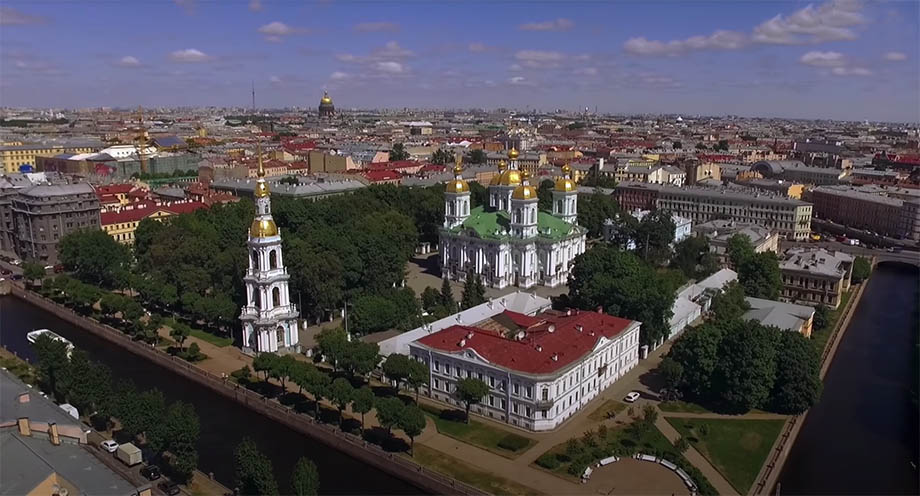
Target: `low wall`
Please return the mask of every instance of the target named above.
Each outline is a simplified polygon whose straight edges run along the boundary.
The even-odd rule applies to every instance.
[[[201,369],[186,361],[168,354],[149,345],[135,341],[121,331],[75,313],[70,309],[12,284],[12,295],[37,306],[68,322],[198,383],[288,427],[313,438],[356,459],[435,494],[481,495],[486,493],[474,487],[424,467],[404,457],[387,452],[357,436],[341,431],[333,425],[316,422],[312,417],[297,413],[279,403]]]

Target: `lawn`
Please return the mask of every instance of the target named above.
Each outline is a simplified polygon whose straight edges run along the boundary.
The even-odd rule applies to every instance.
[[[426,467],[476,487],[490,494],[501,495],[535,495],[544,494],[534,489],[504,478],[473,467],[461,460],[428,447],[420,443],[415,443],[413,457],[416,462]]]
[[[233,344],[233,337],[221,337],[198,329],[192,328],[190,334],[190,335],[214,345],[220,347],[225,347]]]
[[[625,404],[614,400],[606,400],[603,404],[598,407],[588,415],[589,419],[596,422],[602,421],[612,417],[627,408]]]
[[[453,438],[511,459],[516,458],[525,452],[536,443],[534,439],[482,423],[472,419],[467,423],[463,422],[462,418],[457,420],[452,419],[453,410],[442,410],[430,405],[421,404],[423,411],[435,421],[438,432]],[[459,417],[463,417],[461,411]]]
[[[837,322],[848,304],[853,290],[851,289],[843,294],[840,304],[837,309],[830,312],[827,326],[822,330],[813,329],[811,338],[814,346],[820,355],[826,346],[832,331],[835,327]]]
[[[696,419],[673,417],[667,419],[681,434],[685,438],[719,470],[740,494],[746,494],[756,478],[785,422],[781,420],[707,419]],[[704,424],[705,436],[700,432]]]
[[[658,405],[659,409],[665,412],[690,413],[712,413],[711,411],[700,405],[695,403],[678,400],[670,401],[663,402]]]

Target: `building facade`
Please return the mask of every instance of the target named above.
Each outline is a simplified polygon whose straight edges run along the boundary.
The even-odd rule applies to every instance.
[[[241,310],[242,340],[244,352],[255,354],[266,352],[281,353],[296,352],[300,350],[299,339],[298,310],[290,300],[288,283],[289,275],[283,263],[281,235],[271,215],[270,191],[265,179],[260,155],[258,180],[254,194],[256,216],[251,225],[247,244],[249,265],[244,278],[246,289],[246,303]]]
[[[695,235],[706,237],[709,243],[710,251],[718,256],[720,263],[724,266],[731,266],[728,251],[729,240],[735,235],[740,234],[748,237],[756,253],[770,251],[779,254],[779,235],[759,225],[747,223],[739,223],[728,220],[714,220],[693,227]]]
[[[192,212],[199,209],[207,208],[206,204],[199,202],[189,202],[158,204],[152,204],[146,202],[135,205],[129,205],[105,212],[100,213],[101,228],[119,243],[130,245],[134,244],[136,228],[143,219],[150,219],[160,222],[170,217],[183,213]]]
[[[854,257],[846,253],[829,251],[822,248],[817,249],[795,248],[786,251],[780,263],[783,285],[781,300],[787,302],[814,306],[824,305],[834,309],[838,308],[842,296],[850,287],[852,268]]]
[[[920,199],[906,200],[890,196],[883,191],[873,191],[868,189],[846,186],[825,186],[816,188],[810,192],[810,198],[814,205],[814,212],[817,217],[850,227],[869,230],[884,236],[920,240],[920,217],[917,212],[920,208]]]
[[[22,189],[4,198],[0,196],[0,218],[3,222],[6,233],[1,237],[8,238],[9,248],[22,259],[32,259],[44,264],[56,264],[58,260],[58,244],[65,235],[80,229],[100,229],[100,203],[92,187],[84,182],[74,184],[39,184]]]
[[[640,323],[591,311],[570,310],[566,312],[548,311],[533,317],[508,311],[471,326],[455,325],[428,335],[409,344],[410,356],[426,364],[430,372],[430,381],[424,392],[434,399],[452,405],[463,405],[456,397],[456,384],[462,378],[477,378],[489,385],[489,393],[472,409],[474,413],[532,431],[547,431],[557,427],[635,366],[638,362]]]
[[[723,188],[690,187],[678,188],[673,186],[635,183],[621,183],[614,189],[620,207],[628,210],[657,208],[666,209],[675,214],[690,218],[696,225],[716,219],[726,219],[763,226],[791,240],[801,241],[806,239],[811,231],[812,204],[800,200],[772,195],[740,192]]]
[[[539,211],[536,187],[529,185],[529,174],[517,168],[518,153],[513,148],[508,154],[512,167],[506,169],[504,162],[499,163],[499,174],[493,177],[489,187],[489,205],[471,208],[469,186],[463,178],[460,166],[455,169],[455,179],[449,182],[445,194],[445,221],[440,233],[441,275],[450,280],[465,281],[468,273],[478,274],[486,286],[502,288],[512,285],[524,288],[540,285],[554,287],[566,283],[573,258],[585,251],[586,230],[577,225],[577,189],[570,177],[570,169],[566,169],[565,176],[554,183],[552,212]]]
[[[26,165],[36,165],[36,159],[39,157],[51,157],[62,154],[76,154],[89,153],[99,149],[100,147],[94,144],[55,145],[39,144],[30,144],[28,145],[0,146],[0,171],[8,173],[19,172],[19,167]]]

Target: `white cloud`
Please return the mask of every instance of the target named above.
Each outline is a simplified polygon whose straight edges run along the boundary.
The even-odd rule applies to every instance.
[[[41,24],[47,22],[46,18],[25,13],[9,7],[0,7],[0,26],[23,25]]]
[[[488,50],[488,48],[484,43],[478,42],[473,42],[475,43],[470,43],[468,46],[468,50],[471,52],[484,52]]]
[[[555,51],[531,50],[522,50],[515,53],[514,58],[518,61],[520,66],[533,69],[540,68],[555,68],[560,66],[568,57],[561,52]]]
[[[414,56],[413,52],[403,48],[395,41],[388,41],[382,49],[378,49],[373,52],[374,56],[389,58],[402,58]]]
[[[840,76],[869,76],[873,74],[871,70],[861,67],[834,67],[831,72],[835,75]]]
[[[170,57],[173,61],[187,63],[196,63],[205,62],[211,60],[212,58],[200,50],[192,48],[182,50],[178,50],[171,53]]]
[[[269,78],[269,82],[273,84],[281,84],[282,82],[281,78],[273,75]]]
[[[624,48],[627,52],[638,55],[657,56],[677,56],[691,51],[710,50],[732,50],[742,48],[747,41],[746,36],[739,32],[724,30],[719,30],[707,36],[695,36],[680,40],[663,41],[649,40],[644,37],[631,38],[624,44]]]
[[[598,69],[594,67],[588,67],[584,68],[578,69],[574,73],[581,75],[594,76],[598,74]]]
[[[266,41],[275,42],[281,42],[283,37],[307,32],[306,30],[301,28],[296,28],[279,21],[275,21],[268,24],[261,26],[257,31],[265,36]]]
[[[133,56],[123,56],[117,63],[118,66],[123,67],[139,67],[141,64],[137,58]]]
[[[803,64],[818,67],[840,67],[845,65],[846,61],[844,55],[838,52],[830,51],[823,52],[821,51],[810,51],[800,57],[799,62]]]
[[[248,7],[250,11],[257,12],[262,10],[263,8],[263,4],[262,6],[261,0],[250,0],[249,5]]]
[[[507,80],[508,84],[516,86],[532,86],[533,82],[529,81],[529,80],[522,76],[513,76]]]
[[[831,0],[815,7],[812,3],[786,17],[780,14],[764,22],[755,28],[752,37],[753,41],[759,43],[793,45],[857,39],[858,33],[852,28],[869,21],[862,13],[862,7],[857,0]]]
[[[511,65],[510,64],[509,69],[512,71],[518,71],[523,70],[523,67],[519,64],[516,63]]]
[[[404,48],[395,41],[389,41],[382,47],[375,48],[369,55],[365,56],[351,54],[347,53],[335,55],[336,59],[343,62],[358,64],[371,64],[376,62],[387,61],[395,59],[400,60],[415,56],[414,52]]]
[[[385,61],[383,62],[378,62],[373,65],[375,69],[381,72],[392,74],[402,74],[405,70],[405,66],[399,62],[391,61]]]
[[[520,25],[518,29],[526,31],[566,31],[573,28],[575,24],[572,20],[564,18],[559,18],[557,19],[548,21],[528,23]]]
[[[647,73],[640,74],[640,79],[646,86],[660,88],[678,88],[682,86],[680,82],[670,77]]]
[[[329,77],[329,79],[334,80],[344,80],[349,78],[350,77],[347,73],[339,71],[334,71]]]
[[[392,22],[362,22],[364,23],[359,23],[353,26],[353,31],[364,32],[392,32],[399,31],[399,25]]]
[[[883,59],[889,61],[903,61],[907,59],[907,55],[901,52],[896,52],[888,52],[884,54]]]

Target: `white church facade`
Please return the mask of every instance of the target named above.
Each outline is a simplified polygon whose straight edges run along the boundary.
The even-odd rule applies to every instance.
[[[499,173],[494,176],[489,186],[488,195],[489,206],[471,207],[469,185],[462,179],[460,163],[455,169],[455,179],[449,182],[445,194],[445,218],[439,241],[442,277],[457,281],[465,281],[468,273],[478,274],[485,285],[496,288],[511,286],[529,288],[538,285],[553,287],[566,284],[573,259],[585,251],[586,230],[577,224],[577,188],[571,177],[571,170],[567,164],[563,169],[563,177],[556,181],[552,195],[552,212],[539,211],[537,189],[529,184],[528,172],[518,170],[518,152],[513,148],[508,154],[510,168],[503,161],[499,163]]]
[[[266,180],[260,152],[258,178],[254,195],[256,214],[249,231],[248,242],[249,265],[244,278],[246,289],[246,303],[242,308],[240,318],[242,326],[242,346],[244,352],[254,354],[266,352],[285,353],[299,351],[298,310],[290,301],[289,288],[289,275],[283,263],[282,244],[280,233],[271,215],[270,192]]]

